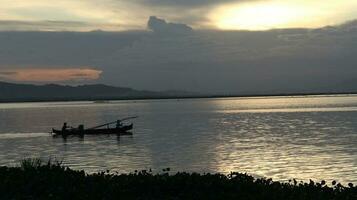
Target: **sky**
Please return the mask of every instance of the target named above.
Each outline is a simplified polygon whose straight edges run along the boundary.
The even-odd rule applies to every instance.
[[[1,0],[0,11],[0,19],[2,22],[2,29],[31,30],[35,29],[46,30],[68,30],[85,31],[97,29],[115,31],[121,30],[146,29],[146,21],[149,16],[157,16],[171,21],[175,21],[187,24],[192,27],[199,29],[210,29],[233,30],[241,29],[258,30],[264,30],[272,28],[311,27],[318,27],[337,24],[357,18],[357,1],[353,0],[239,0],[133,0],[129,1],[121,0],[63,0],[54,2],[51,0]]]
[[[145,90],[183,90],[203,93],[220,94],[280,93],[293,92],[329,92],[357,90],[357,17],[357,1],[347,0],[336,1],[328,0],[321,1],[291,0],[219,0],[134,0],[130,1],[112,0],[62,0],[55,3],[48,0],[1,0],[0,9],[0,81],[41,84],[54,83],[77,85],[78,84],[99,83]]]

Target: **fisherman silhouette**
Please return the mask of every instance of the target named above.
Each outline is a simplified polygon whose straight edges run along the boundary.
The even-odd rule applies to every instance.
[[[116,128],[118,128],[122,127],[122,125],[121,120],[117,120],[116,124]]]
[[[66,131],[66,130],[68,127],[66,122],[63,124],[62,131]]]
[[[80,124],[78,127],[79,132],[80,131],[84,131],[84,125]]]
[[[84,125],[80,124],[78,127],[79,135],[82,136],[84,135]]]

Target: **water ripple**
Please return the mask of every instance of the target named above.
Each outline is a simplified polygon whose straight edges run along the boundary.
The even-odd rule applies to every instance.
[[[0,104],[0,165],[14,165],[24,157],[38,157],[42,158],[55,157],[76,169],[84,169],[90,173],[108,169],[120,172],[131,172],[138,169],[152,169],[156,171],[169,167],[175,171],[219,172],[226,173],[233,171],[247,172],[256,176],[264,176],[286,181],[293,178],[301,180],[315,179],[336,180],[346,183],[351,182],[357,183],[357,96],[316,96],[314,97],[299,97],[204,99],[137,101],[115,101],[107,103],[79,102],[8,104]],[[83,138],[71,137],[66,140],[59,138],[52,138],[47,132],[53,127],[58,127],[65,121],[75,125],[84,123],[89,126],[128,116],[141,116],[135,121],[134,136],[90,136]]]

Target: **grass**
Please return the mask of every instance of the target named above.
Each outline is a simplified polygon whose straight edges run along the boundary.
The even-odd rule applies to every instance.
[[[351,184],[344,186],[335,182],[331,186],[327,186],[325,180],[318,183],[311,181],[307,183],[294,181],[286,183],[276,182],[271,179],[261,178],[257,179],[246,174],[238,173],[232,173],[228,175],[218,174],[208,174],[188,173],[182,172],[171,175],[168,173],[169,167],[161,174],[153,174],[147,171],[138,171],[128,174],[115,174],[107,172],[103,172],[92,174],[87,174],[82,170],[72,170],[56,160],[51,160],[44,162],[39,159],[26,159],[21,162],[20,166],[14,167],[0,167],[0,199],[24,199],[28,200],[35,199],[226,199],[269,200],[267,199],[302,200],[310,199],[319,200],[336,200],[340,199],[353,200],[357,200],[357,188]]]

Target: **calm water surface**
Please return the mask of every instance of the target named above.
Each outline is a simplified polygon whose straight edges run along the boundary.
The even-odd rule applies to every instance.
[[[150,168],[158,171],[169,166],[174,171],[218,172],[227,173],[231,171],[247,172],[256,176],[271,177],[275,180],[287,180],[293,178],[323,180],[337,180],[344,183],[351,182],[357,183],[357,96],[318,96],[312,97],[236,98],[214,99],[156,100],[130,101],[115,101],[104,103],[82,102],[20,103],[0,104],[0,165],[16,165],[23,157],[39,157],[43,158],[54,157],[64,161],[67,165],[77,169],[84,169],[90,173],[108,169],[120,172],[130,172]],[[81,123],[90,126],[129,116],[140,116],[133,121],[135,125],[132,136],[86,136],[82,139],[75,137],[65,139],[52,137],[48,134],[52,127],[60,128],[64,121],[76,126]]]

